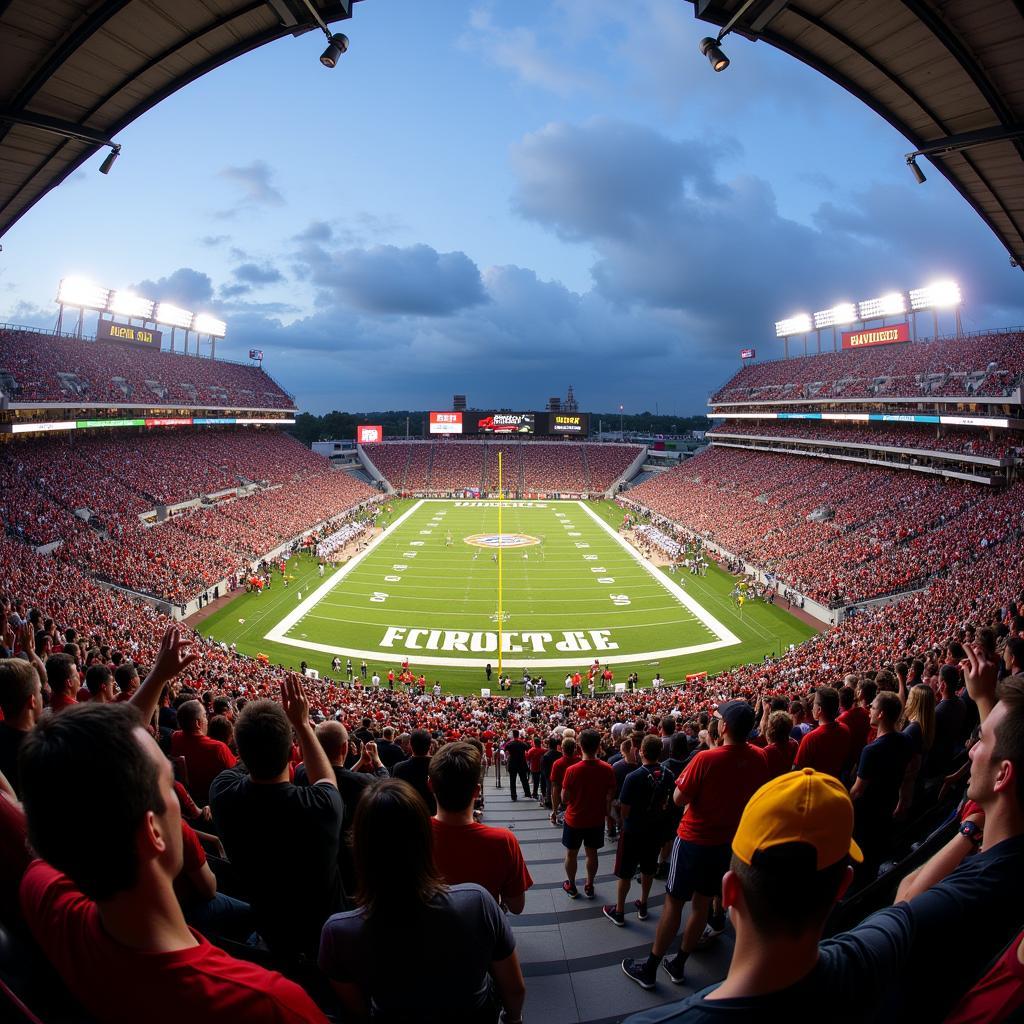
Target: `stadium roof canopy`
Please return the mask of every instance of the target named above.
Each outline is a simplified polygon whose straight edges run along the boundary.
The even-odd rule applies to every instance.
[[[236,57],[287,35],[298,35],[319,28],[305,0],[23,0],[0,0],[0,235],[128,124],[175,91]],[[328,24],[351,17],[351,0],[309,0],[321,19]]]
[[[867,104],[911,142],[907,150],[927,157],[956,188],[1002,241],[1014,264],[1024,268],[1024,0],[694,0],[696,17],[722,28],[737,19],[730,31],[752,40],[762,40],[814,68]],[[728,34],[720,45],[728,52]]]

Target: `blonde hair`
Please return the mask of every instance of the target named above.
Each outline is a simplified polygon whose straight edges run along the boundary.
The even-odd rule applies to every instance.
[[[917,722],[921,730],[923,747],[925,754],[929,751],[934,741],[935,733],[935,699],[933,690],[927,684],[917,684],[910,689],[901,722],[901,729],[912,722]]]

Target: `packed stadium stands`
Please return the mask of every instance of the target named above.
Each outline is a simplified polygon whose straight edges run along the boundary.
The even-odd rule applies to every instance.
[[[969,396],[997,398],[1013,395],[1020,386],[1024,368],[1024,333],[1010,332],[898,345],[884,345],[866,349],[817,354],[801,358],[748,363],[713,395],[710,403],[726,405],[737,403],[789,401],[811,398],[816,399],[870,397],[938,397]]]
[[[109,403],[145,407],[164,406],[227,409],[294,409],[294,400],[260,368],[190,355],[146,351],[120,345],[13,329],[0,329],[0,390],[13,402],[38,402],[100,405]]]

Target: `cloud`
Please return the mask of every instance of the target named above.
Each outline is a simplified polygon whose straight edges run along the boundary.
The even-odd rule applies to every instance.
[[[266,285],[284,281],[284,275],[276,268],[268,264],[259,264],[252,262],[245,262],[234,268],[233,274],[240,281],[252,285]]]
[[[284,196],[272,183],[273,171],[264,160],[255,160],[250,164],[243,166],[229,166],[222,169],[219,174],[240,187],[243,197],[241,205],[250,204],[268,206],[281,206],[285,204]]]
[[[219,294],[222,299],[233,299],[252,292],[252,287],[247,284],[233,284],[229,285],[220,285]]]
[[[306,246],[298,259],[312,283],[323,291],[321,302],[328,301],[372,313],[433,316],[449,314],[459,309],[485,302],[486,296],[477,265],[462,252],[439,253],[428,245],[421,244],[403,248],[381,245],[366,249],[351,249],[331,253],[319,246]]]
[[[293,240],[303,242],[329,242],[332,238],[332,230],[331,225],[323,221],[315,220],[310,222],[305,229],[293,236]]]
[[[460,40],[460,44],[464,49],[477,52],[495,66],[513,73],[522,83],[564,96],[596,88],[598,82],[587,72],[570,70],[553,54],[544,52],[534,31],[522,27],[506,28],[495,24],[490,8],[480,7],[470,13],[469,27]]]
[[[216,247],[230,240],[231,235],[222,234],[217,235],[208,235],[204,236],[200,239],[200,243],[206,247]]]
[[[213,299],[214,291],[213,282],[207,274],[191,268],[182,267],[165,277],[154,280],[144,280],[133,286],[140,294],[159,301],[168,301],[194,310]]]

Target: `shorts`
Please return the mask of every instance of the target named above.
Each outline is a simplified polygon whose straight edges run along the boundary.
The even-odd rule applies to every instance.
[[[614,870],[615,877],[624,880],[632,880],[639,868],[642,875],[654,876],[658,865],[658,856],[661,844],[657,836],[649,833],[624,832],[621,836],[617,848]]]
[[[575,828],[567,824],[563,824],[562,844],[566,849],[578,851],[581,843],[588,849],[601,849],[604,844],[604,822],[596,826],[587,828]]]
[[[672,849],[666,892],[679,901],[686,902],[696,893],[709,897],[720,896],[722,878],[729,868],[732,853],[728,844],[710,846],[695,844],[677,837]]]

